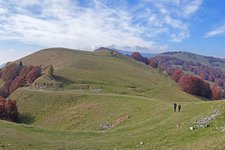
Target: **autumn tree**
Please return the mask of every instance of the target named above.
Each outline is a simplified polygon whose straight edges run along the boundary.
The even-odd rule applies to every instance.
[[[8,99],[8,101],[7,99],[5,103],[5,107],[7,114],[7,120],[11,121],[15,121],[14,122],[18,120],[18,111],[16,103],[16,101]]]
[[[11,85],[13,81],[13,80],[10,79],[6,81],[5,82],[3,86],[4,87],[9,90]]]
[[[172,79],[176,82],[178,82],[182,75],[183,76],[184,75],[183,71],[179,70],[180,69],[175,69],[172,74]]]
[[[16,101],[9,99],[7,100],[2,97],[0,97],[0,119],[10,121],[14,121],[14,122],[18,120],[18,111],[16,103]]]
[[[9,92],[7,88],[5,87],[1,87],[0,90],[0,98],[1,96],[5,98],[9,96]]]
[[[2,70],[2,74],[1,78],[5,81],[10,80],[8,79],[14,80],[19,74],[22,68],[22,67],[15,63],[13,63],[8,65]]]
[[[143,62],[144,62],[144,57],[138,52],[133,52],[131,56],[132,58],[138,61]]]
[[[178,83],[182,90],[188,93],[197,95],[202,96],[209,98],[211,97],[211,92],[209,84],[204,81],[201,79],[197,77],[187,74],[185,75],[183,75],[178,82]]]
[[[223,99],[222,98],[222,89],[219,87],[215,85],[211,85],[212,97],[212,99],[217,100]]]
[[[157,68],[158,66],[157,62],[152,58],[151,58],[149,62],[149,65],[153,68]]]
[[[212,95],[211,88],[210,89],[210,84],[209,83],[204,81],[205,80],[200,79],[201,87],[201,94],[200,95],[202,96],[210,99]]]
[[[16,79],[15,78],[11,85],[9,90],[10,94],[20,87],[23,87],[26,83],[26,78],[21,76],[17,76]]]
[[[32,66],[24,66],[19,75],[19,76],[24,77],[26,78],[27,74],[35,67],[31,65]]]
[[[38,66],[35,67],[27,74],[26,79],[28,83],[28,84],[32,84],[37,78],[41,76],[41,68]]]

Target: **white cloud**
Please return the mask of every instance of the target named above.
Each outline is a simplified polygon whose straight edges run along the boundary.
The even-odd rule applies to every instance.
[[[225,35],[225,25],[223,25],[221,26],[216,28],[206,33],[204,37],[207,38],[218,36],[223,35]]]
[[[3,14],[7,13],[7,9],[3,8],[0,7],[0,15]]]
[[[183,15],[186,17],[188,17],[197,11],[203,2],[203,0],[192,0],[194,1],[190,1],[190,3],[188,3],[185,7],[184,5],[183,11]]]
[[[196,12],[201,4],[201,0],[184,1],[180,0],[168,1],[170,0],[159,0],[159,4],[152,0],[144,0],[144,2],[132,8],[126,8],[126,6],[116,5],[118,7],[107,5],[110,1],[106,0],[102,1],[98,0],[90,0],[88,6],[84,7],[79,5],[78,1],[66,0],[63,1],[59,0],[12,0],[10,1],[1,1],[0,8],[4,7],[9,8],[7,11],[0,10],[4,15],[0,16],[0,40],[13,40],[50,47],[60,46],[73,48],[90,50],[97,46],[109,46],[114,45],[119,48],[135,49],[139,47],[155,52],[166,50],[167,46],[158,43],[156,39],[164,38],[168,37],[170,41],[181,41],[189,36],[189,23],[188,16]],[[183,16],[179,14],[183,14],[186,16]]]

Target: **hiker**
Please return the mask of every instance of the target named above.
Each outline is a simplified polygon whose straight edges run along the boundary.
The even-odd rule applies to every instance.
[[[178,104],[174,103],[174,112],[176,112],[177,105]]]
[[[179,113],[181,109],[181,105],[179,103],[178,108]]]

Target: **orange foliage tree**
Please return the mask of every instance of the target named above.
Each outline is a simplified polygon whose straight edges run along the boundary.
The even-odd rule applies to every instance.
[[[149,62],[149,65],[153,68],[157,68],[158,66],[157,62],[152,58],[151,58]]]
[[[35,67],[27,74],[26,79],[28,83],[28,84],[32,84],[37,78],[41,76],[41,68],[38,66]]]
[[[184,75],[183,71],[179,70],[180,69],[175,69],[172,74],[172,79],[177,82],[178,82],[182,75],[183,76]]]
[[[208,83],[197,77],[187,74],[185,75],[183,75],[178,82],[178,83],[182,90],[188,93],[197,95],[202,96],[207,98],[211,98],[211,92],[209,83]]]
[[[2,74],[1,77],[4,81],[11,80],[9,79],[13,80],[18,76],[22,68],[21,66],[15,63],[13,63],[8,65],[2,70]]]
[[[16,103],[16,101],[8,99],[9,100],[7,100],[2,97],[0,97],[0,119],[10,121],[18,121],[18,111]]]

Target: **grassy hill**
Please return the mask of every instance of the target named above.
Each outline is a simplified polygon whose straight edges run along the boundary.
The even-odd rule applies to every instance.
[[[29,65],[42,65],[42,68],[52,64],[55,69],[55,75],[61,80],[65,83],[65,89],[75,90],[80,89],[84,89],[88,85],[90,89],[94,90],[95,89],[101,90],[101,93],[110,93],[125,94],[138,95],[157,98],[164,99],[172,101],[180,101],[199,100],[199,98],[194,97],[187,94],[179,90],[175,83],[168,77],[151,68],[128,57],[120,54],[115,55],[111,55],[110,51],[90,52],[81,51],[58,48],[48,49],[37,52],[19,60],[18,61],[22,60],[24,64]]]
[[[204,64],[204,65],[220,69],[224,71],[225,71],[225,61],[224,59],[212,57],[200,55],[188,52],[168,52],[164,53],[158,55],[165,56],[171,56],[185,61],[189,61],[191,62]]]
[[[20,114],[21,123],[18,124],[0,121],[0,149],[108,149],[205,149],[223,149],[225,146],[223,141],[225,137],[221,131],[220,127],[224,126],[224,118],[225,112],[224,108],[225,102],[221,101],[212,102],[204,101],[200,98],[182,92],[170,78],[147,66],[121,54],[112,55],[110,51],[88,52],[58,48],[39,51],[21,59],[25,65],[40,65],[44,68],[51,64],[55,67],[55,72],[56,80],[63,83],[63,88],[56,90],[49,89],[45,90],[41,89],[35,89],[28,87],[17,89],[10,97],[16,100]],[[214,120],[210,122],[210,126],[205,129],[196,129],[192,131],[188,130],[195,120],[210,114],[214,110],[219,110],[221,114]],[[173,101],[182,105],[182,111],[175,113],[173,111]],[[41,82],[46,79],[41,77]]]

